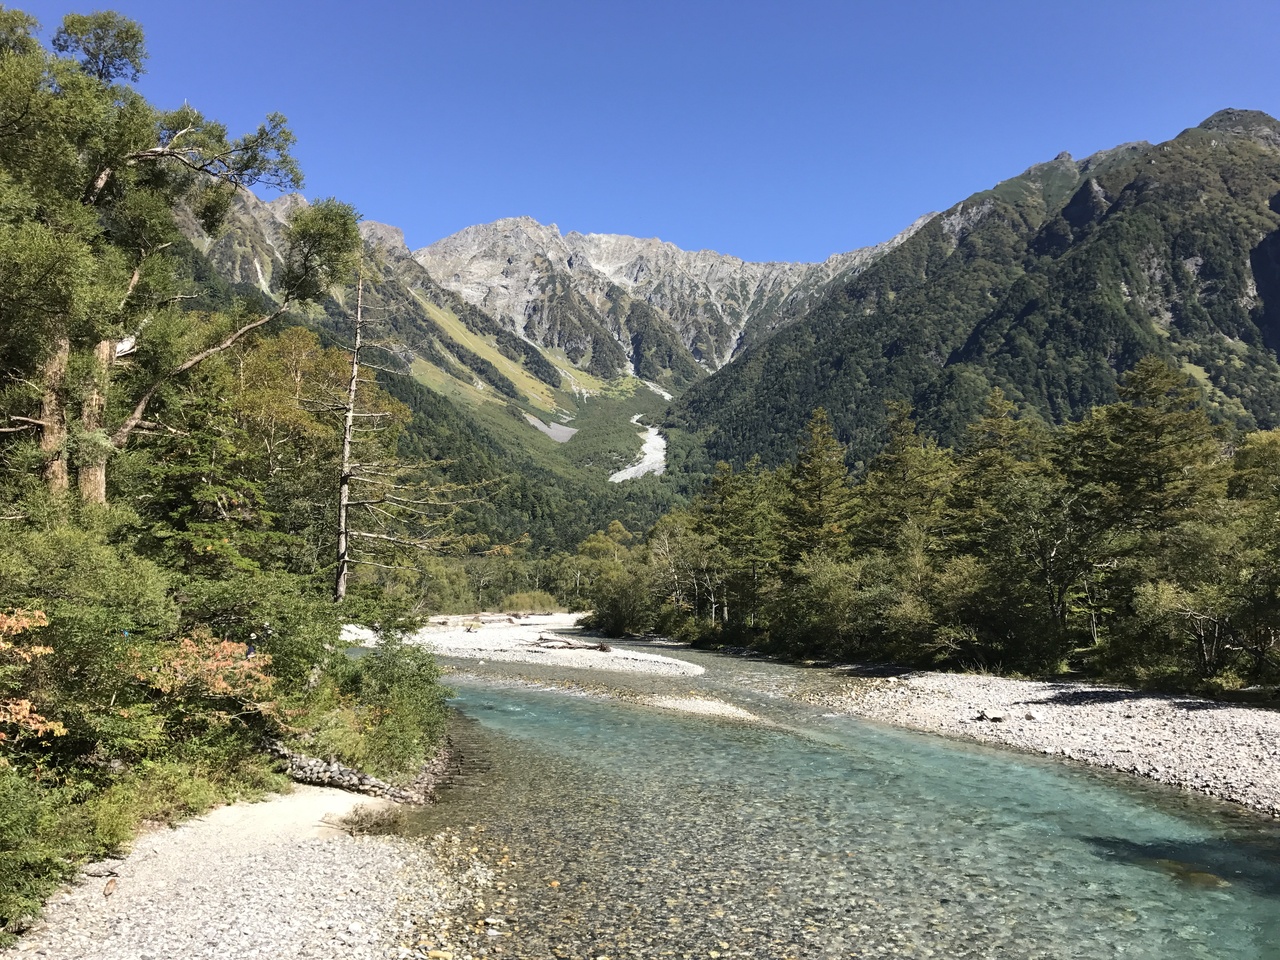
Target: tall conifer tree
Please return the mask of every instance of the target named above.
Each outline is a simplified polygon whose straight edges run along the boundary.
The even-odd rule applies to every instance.
[[[837,438],[829,416],[825,409],[817,408],[807,425],[796,459],[787,476],[787,497],[784,508],[785,530],[784,557],[789,563],[808,553],[818,553],[834,558],[846,558],[850,553],[849,526],[852,510],[852,497],[844,447]]]

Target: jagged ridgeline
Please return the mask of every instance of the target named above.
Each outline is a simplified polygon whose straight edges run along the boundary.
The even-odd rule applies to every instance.
[[[997,385],[1024,411],[1058,423],[1115,400],[1117,377],[1147,354],[1161,357],[1196,377],[1216,418],[1245,428],[1277,426],[1280,415],[1280,123],[1263,113],[1225,109],[1165,144],[1127,144],[1077,162],[1065,153],[933,217],[903,242],[853,278],[835,285],[801,319],[750,348],[716,375],[696,385],[676,401],[668,425],[691,432],[705,444],[709,461],[744,462],[755,453],[774,465],[789,457],[810,410],[823,405],[856,460],[866,460],[884,443],[885,399],[913,402],[924,428],[950,444]]]
[[[746,347],[804,314],[834,283],[851,277],[908,237],[916,225],[882,245],[833,256],[821,264],[751,263],[709,251],[687,252],[659,240],[610,235],[568,233],[523,217],[472,227],[411,254],[398,228],[370,221],[360,226],[367,242],[378,249],[385,269],[370,291],[371,307],[391,320],[406,349],[454,379],[487,387],[514,400],[551,401],[544,391],[524,383],[486,345],[550,389],[580,394],[598,390],[599,381],[635,376],[676,394],[720,367]],[[219,277],[240,291],[255,288],[270,295],[279,265],[280,236],[292,212],[304,201],[294,194],[265,203],[244,192],[234,199],[226,222],[215,236],[203,232],[193,216],[186,219],[187,234],[213,264]]]
[[[752,263],[710,251],[686,251],[664,241],[606,234],[561,233],[557,228],[521,216],[468,228],[416,252],[414,257],[436,281],[536,343],[561,350],[573,364],[605,379],[623,373],[651,380],[676,393],[722,366],[750,344],[800,316],[838,279],[848,279],[911,234],[911,229],[879,246],[835,255],[822,263]]]

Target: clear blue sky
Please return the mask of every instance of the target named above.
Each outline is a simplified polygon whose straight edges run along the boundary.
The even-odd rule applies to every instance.
[[[112,7],[142,22],[152,56],[140,89],[160,106],[189,102],[239,134],[273,110],[290,118],[310,198],[333,195],[354,204],[364,217],[399,225],[415,249],[473,223],[524,214],[567,230],[657,236],[688,249],[707,248],[753,260],[814,260],[888,238],[922,213],[943,208],[1066,149],[1077,157],[1130,140],[1166,140],[1226,105],[1280,114],[1280,4],[1272,0],[1081,0],[1074,2],[751,0],[460,0],[412,2],[105,0],[73,5],[18,1],[51,31],[65,12]]]

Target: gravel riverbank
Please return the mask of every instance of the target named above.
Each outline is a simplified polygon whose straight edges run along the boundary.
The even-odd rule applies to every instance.
[[[426,958],[441,942],[440,915],[474,898],[488,880],[488,872],[471,862],[461,836],[445,834],[428,841],[352,835],[337,824],[358,806],[377,808],[388,805],[334,789],[303,786],[284,796],[219,808],[207,815],[139,837],[130,856],[89,866],[78,883],[48,902],[43,919],[19,941],[12,955],[50,960],[190,960],[328,958]]]
[[[530,663],[575,669],[591,669],[676,676],[696,676],[705,672],[703,667],[660,654],[616,648],[595,638],[585,638],[575,634],[581,614],[559,614],[520,616],[488,614],[477,616],[453,616],[433,618],[429,626],[412,637],[411,642],[423,645],[440,655],[472,659]]]
[[[980,675],[918,673],[896,678],[850,678],[842,691],[807,698],[828,709],[923,731],[970,739],[1107,767],[1234,802],[1280,817],[1280,711],[1194,698],[1147,693],[1124,688],[1016,680]]]

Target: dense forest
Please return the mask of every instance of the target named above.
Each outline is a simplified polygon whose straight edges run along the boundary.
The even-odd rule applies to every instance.
[[[262,746],[282,737],[313,753],[346,759],[392,779],[412,776],[441,733],[445,692],[431,657],[396,640],[422,611],[398,586],[427,579],[417,546],[448,548],[468,536],[449,528],[450,503],[473,497],[477,484],[402,460],[398,448],[413,437],[413,411],[351,358],[352,320],[345,340],[299,327],[367,268],[352,208],[331,199],[298,210],[292,219],[276,300],[217,280],[177,227],[181,215],[215,229],[235,192],[254,184],[295,187],[302,183],[285,120],[275,115],[239,139],[190,106],[161,111],[132,89],[147,56],[140,26],[114,13],[67,16],[44,48],[32,17],[4,8],[0,23],[0,938],[17,929],[74,863],[126,843],[140,821],[168,819],[281,783]],[[338,633],[344,621],[377,625],[385,642],[368,657],[348,659]],[[344,478],[354,517],[346,528],[347,596],[335,603],[339,500]],[[353,456],[343,459],[344,422],[358,424]],[[388,496],[378,478],[394,478],[397,496]]]
[[[1199,386],[1157,358],[1144,358],[1122,378],[1117,401],[1057,427],[1018,412],[998,389],[953,449],[921,435],[905,402],[888,406],[888,443],[853,475],[826,410],[812,415],[792,462],[771,471],[754,460],[738,471],[722,463],[709,488],[688,507],[668,513],[638,545],[604,533],[584,551],[601,559],[588,599],[599,627],[616,634],[654,630],[706,644],[744,645],[793,657],[1048,674],[1071,671],[1171,688],[1216,691],[1280,679],[1280,430],[1236,434],[1212,421]]]

